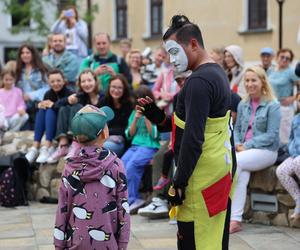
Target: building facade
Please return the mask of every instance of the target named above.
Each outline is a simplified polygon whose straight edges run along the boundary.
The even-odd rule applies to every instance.
[[[0,62],[4,64],[8,60],[15,57],[18,49],[22,43],[29,41],[39,48],[43,48],[46,38],[30,32],[30,28],[34,28],[36,24],[32,21],[23,24],[24,28],[19,33],[13,33],[11,30],[17,23],[22,21],[22,15],[15,16],[12,14],[4,12],[4,2],[0,0]],[[53,23],[56,14],[57,6],[51,3],[45,3],[43,11],[46,22],[49,25]]]
[[[276,50],[278,49],[279,31],[279,7],[278,0],[177,0],[97,0],[99,10],[93,23],[93,34],[101,31],[109,33],[112,37],[114,49],[118,51],[118,41],[122,38],[128,38],[133,40],[133,48],[143,49],[148,46],[153,47],[159,46],[161,42],[161,35],[168,25],[171,17],[175,14],[185,14],[192,21],[198,24],[203,33],[204,41],[207,48],[218,45],[225,45],[236,44],[241,46],[244,50],[245,61],[253,61],[258,59],[259,51],[262,47],[269,46]],[[282,11],[282,46],[291,48],[295,52],[296,58],[300,58],[300,44],[297,44],[297,38],[300,22],[300,0],[284,0]]]

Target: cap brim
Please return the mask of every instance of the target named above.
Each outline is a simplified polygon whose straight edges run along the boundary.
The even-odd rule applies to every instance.
[[[107,106],[104,106],[99,109],[104,112],[106,116],[107,120],[107,121],[111,121],[114,117],[114,113],[112,109],[111,108]]]

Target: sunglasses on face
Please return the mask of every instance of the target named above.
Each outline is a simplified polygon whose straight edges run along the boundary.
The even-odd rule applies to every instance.
[[[284,60],[289,61],[291,60],[291,58],[286,56],[280,56],[280,60]]]

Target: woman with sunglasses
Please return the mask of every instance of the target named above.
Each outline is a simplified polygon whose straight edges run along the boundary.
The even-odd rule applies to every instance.
[[[294,54],[291,49],[286,48],[280,49],[277,53],[277,67],[269,75],[269,80],[274,91],[276,96],[280,102],[281,110],[280,136],[280,142],[283,144],[287,144],[289,139],[291,128],[292,121],[294,116],[294,108],[293,104],[295,100],[295,96],[293,94],[294,86],[299,79],[295,74],[294,70],[290,65],[294,58]]]

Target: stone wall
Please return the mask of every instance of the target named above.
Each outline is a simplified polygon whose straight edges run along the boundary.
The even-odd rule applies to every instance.
[[[60,177],[64,166],[65,160],[61,159],[58,164],[49,164],[33,165],[31,171],[33,173],[27,184],[28,196],[28,200],[40,200],[44,196],[49,197],[58,198],[58,189],[61,181]],[[10,132],[5,133],[3,144],[0,148],[0,155],[8,155],[13,153],[18,152],[26,153],[29,147],[31,147],[33,143],[33,131],[22,131],[14,133]]]
[[[300,220],[295,221],[290,219],[290,215],[293,213],[293,209],[295,206],[295,202],[280,183],[276,176],[276,166],[272,166],[264,170],[252,173],[248,187],[248,191],[246,203],[243,217],[247,222],[252,223],[258,223],[267,225],[284,226],[296,227],[300,228]],[[273,212],[255,211],[251,209],[250,194],[253,193],[273,195],[276,196],[278,204],[278,212]]]
[[[276,176],[276,166],[272,166],[264,170],[252,173],[248,189],[247,201],[246,201],[244,217],[245,221],[251,223],[257,223],[269,225],[284,226],[296,227],[300,228],[300,220],[296,221],[290,220],[290,215],[292,214],[295,204],[293,200],[279,182]],[[58,189],[61,182],[60,178],[65,162],[62,158],[58,164],[44,164],[37,166],[28,184],[28,198],[31,200],[40,200],[43,196],[57,198],[58,196]],[[33,142],[33,132],[29,131],[23,131],[25,132],[11,133],[9,132],[5,134],[4,141],[4,145],[0,147],[0,156],[11,154],[15,152],[20,151],[25,153],[32,144]],[[278,203],[278,212],[273,212],[255,211],[251,209],[250,200],[250,194],[253,193],[276,195]]]

